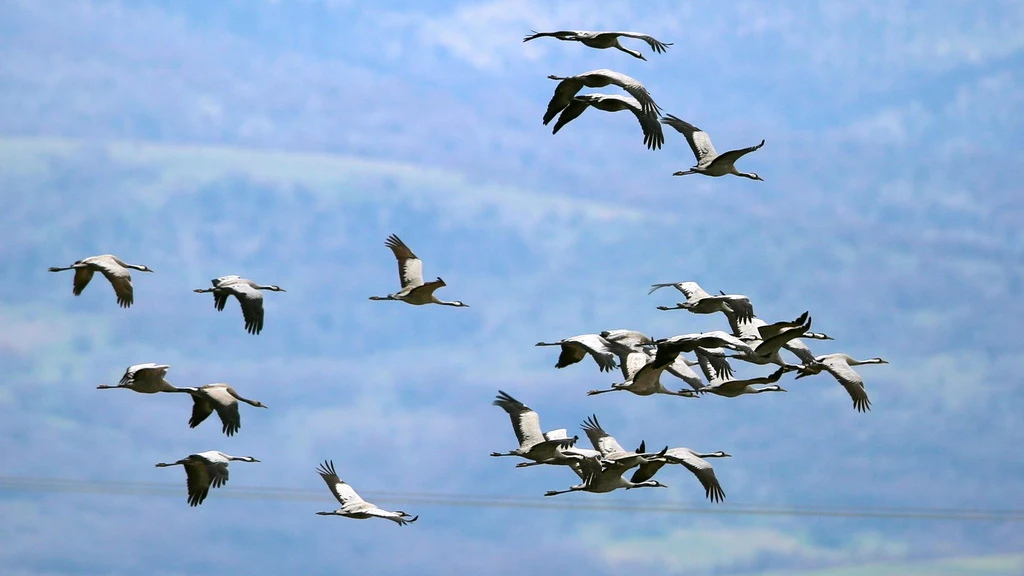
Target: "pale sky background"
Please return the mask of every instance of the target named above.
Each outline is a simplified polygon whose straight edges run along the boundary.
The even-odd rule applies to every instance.
[[[510,497],[517,502],[728,509],[736,506],[1024,510],[1022,315],[1024,116],[1024,3],[1014,2],[487,2],[206,1],[0,0],[0,476],[166,484],[179,490],[155,495],[0,491],[0,567],[9,575],[78,574],[587,574],[655,573],[697,575],[1024,574],[1022,522],[669,513],[438,505],[376,496],[376,502],[421,515],[413,526],[314,516],[337,505],[314,469],[326,457],[358,491]],[[790,392],[732,399],[584,395],[620,379],[590,362],[555,371],[556,350],[532,344],[605,329],[633,328],[657,337],[727,327],[724,318],[655,310],[679,299],[667,291],[646,295],[649,284],[684,280],[749,296],[764,320],[791,319],[806,309],[835,342],[808,342],[816,352],[886,357],[892,364],[862,368],[873,411],[857,414],[844,390],[828,375],[781,383]],[[734,454],[714,463],[727,503],[708,504],[696,479],[679,467],[658,473],[668,489],[541,497],[579,481],[566,467],[514,468],[514,459],[486,456],[516,446],[507,415],[489,403],[500,388],[539,411],[544,428],[578,428],[591,413],[625,445],[680,446]],[[668,129],[663,150],[646,150],[633,115],[588,111],[553,137],[540,120],[556,83],[545,78],[608,67],[639,78],[664,109],[707,130],[720,151],[768,142],[740,163],[766,180],[670,176],[694,163],[682,135]],[[225,381],[271,409],[242,408],[242,431],[227,439],[215,419],[190,431],[188,397],[95,390],[142,361],[171,364],[168,380],[182,387]],[[468,302],[467,310],[366,300],[397,288],[396,263],[383,241],[395,232],[424,260],[425,275],[448,281],[437,296]],[[49,274],[46,268],[108,251],[157,271],[134,274],[136,306],[120,310],[102,277],[75,299],[69,273]],[[266,296],[266,327],[256,338],[245,333],[237,303],[218,314],[194,289],[225,273],[287,288]],[[261,459],[259,464],[233,463],[231,482],[196,509],[186,506],[183,470],[152,466],[210,448]],[[622,53],[548,39],[520,42],[531,29],[638,29],[675,45],[643,62]],[[315,501],[229,498],[248,486],[319,492]],[[745,376],[771,371],[737,364]]]

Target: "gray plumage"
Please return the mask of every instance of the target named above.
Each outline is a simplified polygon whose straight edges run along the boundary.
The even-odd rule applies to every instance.
[[[593,389],[587,392],[588,395],[596,395],[616,391],[628,391],[640,396],[647,396],[655,394],[660,394],[690,397],[696,396],[691,390],[670,391],[660,381],[661,374],[671,366],[679,363],[678,357],[672,364],[664,363],[659,364],[647,351],[637,351],[628,353],[620,363],[624,381],[620,383],[613,383],[611,389]]]
[[[209,492],[210,488],[217,488],[226,484],[229,478],[228,466],[230,461],[261,462],[250,456],[232,456],[219,451],[208,451],[190,455],[185,458],[172,463],[158,463],[155,467],[169,467],[177,465],[181,465],[185,468],[187,479],[188,502],[190,506],[195,507],[203,503]]]
[[[577,461],[573,461],[570,465],[573,470],[581,478],[582,483],[572,486],[566,490],[551,490],[546,492],[544,496],[552,496],[577,491],[585,491],[595,493],[606,493],[621,488],[628,489],[644,487],[667,487],[656,480],[647,480],[643,482],[634,482],[626,479],[621,476],[629,468],[621,464],[604,464],[596,457],[589,457]]]
[[[746,173],[738,171],[733,164],[743,156],[759,149],[765,144],[765,140],[754,146],[718,154],[712,144],[710,137],[700,129],[672,115],[666,115],[660,121],[674,128],[684,135],[697,161],[693,167],[686,171],[677,171],[672,175],[679,176],[697,173],[715,177],[731,174],[755,180],[764,180],[755,173]]]
[[[611,350],[607,341],[598,334],[584,334],[563,339],[557,342],[539,342],[534,346],[559,346],[561,351],[555,367],[560,369],[581,361],[589,354],[595,361],[602,372],[613,370],[616,366],[615,356]]]
[[[161,392],[179,392],[183,390],[175,387],[165,379],[166,374],[171,366],[152,363],[143,363],[128,367],[117,385],[98,385],[96,389],[115,389],[119,388],[132,390],[140,393],[151,394]]]
[[[575,96],[584,86],[592,88],[601,88],[613,84],[622,88],[631,96],[638,101],[644,114],[649,115],[660,115],[660,109],[642,84],[632,77],[607,69],[599,69],[573,76],[565,77],[549,75],[548,78],[559,82],[549,103],[542,124],[547,125],[556,115],[572,103]]]
[[[704,459],[714,457],[730,457],[731,455],[721,451],[710,453],[699,453],[684,447],[667,449],[661,458],[651,460],[641,465],[631,477],[631,482],[641,482],[649,480],[666,464],[675,464],[682,465],[695,475],[705,489],[706,497],[713,502],[723,502],[725,494],[715,474],[712,466]]]
[[[679,303],[674,307],[658,306],[658,310],[684,309],[696,314],[709,314],[720,312],[733,315],[741,321],[749,321],[754,315],[753,307],[747,296],[735,294],[728,294],[712,295],[702,289],[698,283],[691,281],[684,282],[652,284],[649,295],[663,287],[674,287],[687,298],[686,302]]]
[[[603,94],[585,94],[575,96],[572,100],[560,113],[551,134],[555,134],[569,122],[578,117],[589,107],[608,112],[616,112],[626,110],[631,111],[637,119],[641,127],[644,137],[643,141],[645,146],[652,150],[660,149],[664,142],[664,134],[657,115],[644,112],[640,103],[634,98],[626,96]]]
[[[642,40],[647,43],[655,53],[664,53],[671,44],[659,41],[649,35],[636,32],[622,31],[589,31],[567,30],[548,32],[537,32],[531,30],[531,34],[524,37],[523,42],[543,37],[551,37],[564,41],[577,41],[586,46],[597,49],[615,48],[641,60],[646,60],[642,53],[622,46],[619,41],[619,37],[624,37]]]
[[[781,367],[768,376],[746,379],[732,379],[732,370],[726,358],[707,354],[699,349],[696,353],[701,368],[708,380],[708,384],[696,392],[703,394],[710,393],[725,397],[734,397],[746,394],[755,394],[765,392],[786,392],[783,388],[775,384],[791,368]],[[760,388],[754,387],[758,385],[766,385]]]
[[[886,360],[876,357],[863,360],[857,360],[845,353],[836,353],[816,357],[814,363],[800,367],[801,373],[796,376],[797,379],[810,375],[819,373],[824,370],[830,373],[846,390],[852,399],[854,408],[860,412],[869,411],[871,403],[867,394],[862,377],[854,370],[852,366],[871,364],[888,364]]]
[[[240,428],[241,424],[239,408],[239,401],[244,402],[254,407],[267,408],[267,406],[258,401],[245,398],[238,394],[231,385],[223,383],[214,383],[199,387],[178,388],[178,392],[188,392],[193,400],[193,408],[189,424],[190,428],[194,428],[207,419],[215,411],[222,423],[222,432],[228,436],[233,436]]]
[[[565,429],[557,430],[547,433],[541,431],[539,416],[534,410],[499,389],[499,394],[492,404],[501,408],[508,414],[519,445],[516,449],[504,453],[496,452],[491,453],[492,457],[511,456],[519,456],[540,463],[547,463],[559,460],[561,448],[570,448],[576,443],[577,437],[568,438]]]
[[[338,501],[341,506],[333,511],[324,511],[315,513],[323,516],[334,515],[357,519],[382,518],[392,521],[401,526],[417,521],[418,516],[413,516],[403,511],[390,511],[382,509],[373,504],[362,499],[349,484],[340,479],[336,472],[332,461],[327,460],[316,469]]]
[[[437,298],[434,293],[437,289],[447,285],[440,276],[433,281],[424,283],[422,269],[422,262],[408,247],[404,242],[392,233],[386,240],[385,244],[393,253],[397,261],[401,287],[398,292],[384,296],[372,296],[368,299],[377,301],[388,300],[396,300],[415,305],[436,304],[455,307],[469,307],[461,301],[444,301]]]
[[[79,296],[91,280],[95,272],[101,272],[110,283],[114,291],[119,306],[126,308],[130,307],[134,301],[132,281],[129,269],[133,269],[145,272],[154,272],[146,266],[138,264],[128,264],[111,254],[105,254],[81,259],[66,267],[50,267],[49,272],[58,272],[68,270],[75,270],[73,282],[73,295]]]
[[[279,292],[287,291],[276,285],[263,285],[237,275],[228,275],[211,280],[212,287],[193,289],[197,293],[212,293],[214,297],[214,304],[217,311],[222,311],[229,297],[234,296],[239,302],[243,316],[245,328],[248,333],[256,335],[262,331],[264,324],[263,290]]]

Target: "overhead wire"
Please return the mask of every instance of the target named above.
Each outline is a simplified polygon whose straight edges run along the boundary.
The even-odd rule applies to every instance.
[[[365,491],[367,497],[387,503],[412,504],[423,506],[566,510],[612,511],[672,514],[712,514],[836,518],[904,519],[910,520],[1024,522],[1024,510],[933,508],[832,507],[743,504],[725,504],[706,507],[668,504],[578,503],[525,498],[521,496],[460,494],[450,493]],[[0,476],[0,490],[28,492],[96,494],[123,496],[182,496],[185,487],[176,483],[152,483],[102,480],[96,481],[56,478],[38,478],[18,476]],[[324,491],[281,487],[239,486],[231,485],[216,492],[216,498],[289,501],[331,501],[330,495]]]

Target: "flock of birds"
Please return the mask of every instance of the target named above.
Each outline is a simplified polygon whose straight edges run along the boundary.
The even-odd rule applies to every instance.
[[[561,347],[555,368],[563,368],[592,357],[602,372],[621,369],[623,380],[607,389],[589,390],[588,396],[624,390],[642,396],[661,394],[694,398],[709,394],[727,397],[785,391],[777,382],[788,372],[797,372],[796,379],[827,371],[847,390],[857,411],[866,412],[871,405],[862,379],[852,366],[888,363],[879,357],[859,361],[843,353],[815,356],[802,339],[833,340],[827,335],[810,331],[811,319],[807,311],[795,319],[768,323],[757,317],[747,295],[708,293],[695,282],[653,284],[649,293],[674,286],[687,299],[672,306],[657,306],[661,310],[685,310],[697,314],[724,314],[732,331],[711,331],[654,339],[636,330],[617,329],[535,344]],[[666,486],[653,478],[666,464],[681,465],[693,473],[702,485],[709,500],[720,503],[726,495],[707,459],[731,456],[723,451],[704,453],[679,446],[649,453],[643,440],[635,451],[628,451],[591,416],[581,425],[594,449],[576,448],[577,436],[569,437],[566,428],[543,432],[537,412],[501,390],[493,403],[509,415],[519,446],[507,452],[493,452],[491,456],[514,456],[526,459],[516,466],[567,465],[582,481],[564,490],[550,490],[546,497],[575,491],[604,493],[619,489]],[[737,171],[734,162],[765,144],[717,154],[707,134],[673,115],[664,115],[641,83],[625,74],[603,69],[568,77],[548,76],[559,81],[542,120],[545,125],[557,116],[553,134],[590,107],[609,112],[629,110],[638,118],[647,147],[658,150],[664,142],[661,124],[669,125],[684,135],[696,158],[696,165],[674,175],[699,174],[716,177],[731,174],[761,181],[757,174]],[[165,380],[169,365],[147,363],[129,366],[117,386],[99,385],[100,389],[127,389],[142,393],[187,393],[194,400],[189,426],[195,428],[216,411],[224,434],[232,437],[241,427],[239,402],[266,409],[263,403],[243,397],[226,383],[178,388]],[[390,235],[385,242],[397,261],[401,289],[386,296],[370,296],[371,300],[467,307],[464,302],[439,300],[434,292],[447,284],[440,278],[425,283],[422,262],[398,236]],[[263,291],[286,292],[280,286],[259,284],[234,274],[211,280],[212,287],[194,289],[195,293],[213,293],[215,309],[222,311],[231,295],[240,303],[246,332],[257,336],[264,327]],[[228,482],[230,461],[260,462],[252,456],[234,456],[218,451],[197,453],[156,467],[184,466],[187,478],[188,504],[198,507],[213,489]],[[145,265],[127,263],[108,254],[84,258],[67,267],[50,267],[51,272],[74,270],[73,294],[80,295],[97,271],[111,283],[119,305],[127,309],[135,302],[130,270],[154,272]],[[418,516],[382,509],[362,499],[336,472],[332,461],[326,460],[316,469],[340,504],[339,509],[316,513],[360,519],[383,518],[403,525],[416,521]],[[621,46],[619,38],[643,39],[655,53],[664,53],[669,45],[644,34],[629,32],[556,31],[527,35],[523,42],[542,37],[578,42],[597,49],[615,48],[644,61],[643,53]],[[729,359],[779,367],[767,376],[735,380]],[[583,87],[596,88],[616,84],[630,95],[578,94]],[[669,390],[660,380],[665,371],[683,381],[689,389]],[[781,354],[782,349],[792,353],[800,363],[789,363]],[[623,475],[634,467],[635,471],[628,480]],[[703,379],[692,368],[699,365]],[[682,354],[694,354],[693,361]]]

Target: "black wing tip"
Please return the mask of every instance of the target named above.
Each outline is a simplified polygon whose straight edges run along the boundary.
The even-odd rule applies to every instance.
[[[325,459],[324,462],[318,465],[317,472],[322,476],[330,476],[332,475],[336,477],[338,476],[335,470],[334,464],[332,459]]]
[[[494,402],[496,406],[500,402],[515,402],[514,398],[504,391],[499,389],[498,394]]]

